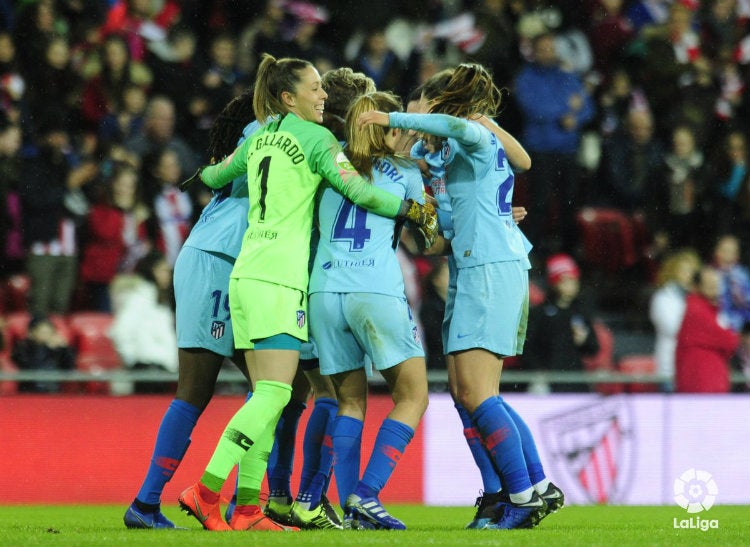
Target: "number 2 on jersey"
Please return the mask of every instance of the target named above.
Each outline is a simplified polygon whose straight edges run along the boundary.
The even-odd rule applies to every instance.
[[[355,206],[350,200],[344,200],[337,215],[333,228],[333,232],[331,240],[336,242],[343,241],[350,241],[350,251],[359,251],[363,249],[366,242],[370,240],[371,230],[366,226],[367,220],[367,211],[359,206]]]

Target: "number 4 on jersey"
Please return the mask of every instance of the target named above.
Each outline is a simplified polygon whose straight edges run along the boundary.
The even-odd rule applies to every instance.
[[[350,244],[350,251],[359,251],[363,249],[366,242],[370,240],[371,230],[366,226],[367,220],[367,211],[359,206],[355,206],[351,201],[345,200],[342,204],[337,215],[333,228],[333,233],[331,239],[332,242],[339,242],[348,241]]]

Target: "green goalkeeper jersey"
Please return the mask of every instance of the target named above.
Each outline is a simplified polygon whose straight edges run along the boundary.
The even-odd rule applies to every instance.
[[[276,283],[307,292],[308,284],[308,264],[315,197],[319,186],[324,179],[354,203],[383,216],[396,217],[402,204],[399,197],[373,186],[359,175],[344,154],[340,145],[330,131],[318,124],[303,120],[291,113],[267,124],[249,138],[221,163],[207,167],[201,172],[201,178],[210,188],[220,188],[242,174],[247,174],[249,200],[248,227],[244,235],[241,249],[231,276],[235,278],[249,278]]]

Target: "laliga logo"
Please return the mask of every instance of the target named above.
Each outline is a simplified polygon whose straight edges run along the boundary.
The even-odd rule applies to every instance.
[[[692,468],[682,473],[680,477],[675,479],[673,487],[675,502],[689,513],[698,513],[702,511],[708,511],[714,504],[719,489],[709,472]],[[674,517],[673,528],[694,528],[705,531],[711,528],[718,528],[718,519],[702,519],[698,516],[680,520]]]

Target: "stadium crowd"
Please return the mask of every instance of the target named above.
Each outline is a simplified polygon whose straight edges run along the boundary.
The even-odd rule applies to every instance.
[[[735,337],[721,359],[726,366],[749,366],[750,254],[750,0],[589,0],[575,4],[546,0],[318,1],[257,0],[242,2],[204,2],[193,0],[0,0],[0,274],[4,285],[0,315],[24,309],[37,323],[47,316],[92,311],[114,314],[116,325],[137,302],[140,324],[164,325],[174,306],[168,274],[188,233],[212,195],[206,186],[194,185],[185,194],[177,184],[212,159],[207,152],[209,130],[224,106],[252,83],[262,54],[311,60],[321,74],[334,67],[349,66],[370,76],[379,88],[404,97],[439,70],[469,59],[490,68],[498,85],[508,90],[498,122],[521,141],[532,157],[532,170],[519,175],[515,203],[530,212],[522,227],[535,247],[530,256],[539,320],[553,307],[563,274],[575,278],[592,307],[574,318],[586,317],[585,334],[572,332],[568,352],[585,345],[584,352],[554,370],[587,370],[602,364],[590,355],[604,344],[595,316],[650,329],[649,302],[671,279],[660,274],[667,258],[690,248],[698,260],[719,270],[718,318]],[[425,258],[406,244],[398,250],[410,303],[421,321],[430,366],[441,367],[442,350],[428,342],[438,337],[447,280],[443,259]],[[127,366],[174,369],[175,355],[122,356]],[[674,292],[677,330],[685,313],[685,294],[694,288],[690,273]],[[517,365],[535,370],[552,366],[531,337],[534,361]],[[12,298],[12,279],[31,281],[22,303]],[[657,355],[658,373],[672,377],[680,362],[664,365]],[[651,318],[659,341],[662,332],[653,304]],[[728,235],[734,246],[727,254],[719,252]],[[120,345],[133,345],[131,326],[118,329],[131,337]],[[560,262],[565,257],[565,273],[547,271]],[[138,329],[156,340],[158,327]],[[675,327],[668,336],[678,345]],[[171,338],[165,332],[155,346]]]

